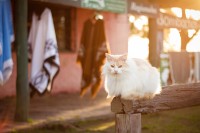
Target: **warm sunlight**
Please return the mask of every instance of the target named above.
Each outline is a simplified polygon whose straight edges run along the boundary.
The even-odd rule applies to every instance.
[[[129,37],[128,46],[128,53],[129,57],[133,58],[137,58],[146,59],[148,58],[149,50],[148,46],[149,40],[147,38],[143,38],[139,36],[135,35],[133,35]]]
[[[171,8],[171,11],[178,17],[182,17],[182,12],[181,8],[179,8],[173,7],[175,8]]]
[[[139,58],[146,59],[148,58],[149,50],[148,44],[149,42],[148,38],[145,36],[144,36],[143,32],[145,32],[144,30],[148,31],[147,30],[146,28],[145,30],[145,24],[147,27],[148,23],[148,18],[145,16],[138,16],[136,17],[132,15],[130,15],[129,18],[129,22],[133,24],[134,26],[133,30],[136,31],[130,35],[128,42],[128,53],[129,57],[134,58]]]
[[[149,41],[147,37],[143,37],[139,34],[133,34],[129,37],[128,46],[128,52],[130,57],[132,57],[146,59],[148,58],[149,50],[149,45],[148,47]],[[181,39],[179,30],[175,28],[165,29],[164,32],[165,40],[163,40],[163,52],[176,51],[181,51]],[[129,17],[129,22],[134,24],[135,28],[136,29],[142,31],[145,24],[148,24],[148,20],[147,17],[143,16],[138,17],[137,15],[136,17],[131,15]],[[190,52],[195,52],[200,51],[200,32],[198,32],[188,44],[186,50]],[[186,10],[186,16],[188,19],[199,20],[200,20],[200,11],[188,10]],[[178,17],[182,17],[182,10],[179,8],[174,8],[171,8],[171,12]],[[193,29],[189,29],[191,30],[188,30],[188,36],[191,38],[196,31]],[[161,11],[166,13],[167,10],[161,9],[163,10]]]
[[[175,51],[180,51],[181,49],[181,38],[178,30],[174,28],[170,28],[169,33],[167,39],[168,40],[164,40],[163,49],[164,52]]]
[[[191,10],[187,9],[186,12],[186,17],[189,19],[200,20],[200,11]]]
[[[200,52],[200,32],[198,32],[196,36],[188,43],[186,48],[188,52]]]
[[[200,51],[200,47],[199,43],[200,45],[199,39],[200,41],[200,33],[198,32],[194,38],[187,44],[186,50],[189,52],[198,52]],[[174,48],[172,48],[176,51],[180,47],[180,43],[182,42],[177,41],[180,39],[180,35],[177,34],[178,30],[176,29],[170,32],[171,36],[169,34],[169,40],[172,40],[168,43],[170,43],[169,46],[174,45]],[[186,16],[188,19],[199,20],[200,20],[200,11],[191,10],[187,9],[186,12]],[[174,14],[178,17],[181,17],[182,15],[182,10],[179,8],[173,8],[171,9]],[[188,30],[188,36],[191,37],[195,32],[195,30]],[[177,38],[179,39],[176,39]]]
[[[130,23],[134,23],[135,19],[136,18],[132,15],[129,16],[129,21]]]

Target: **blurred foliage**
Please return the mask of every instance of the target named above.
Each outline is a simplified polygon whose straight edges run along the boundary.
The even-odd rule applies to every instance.
[[[130,22],[130,33],[131,31],[130,35],[131,34],[137,35],[143,38],[148,38],[148,29],[149,31],[148,23],[146,23],[145,19],[144,21],[144,16],[140,17],[142,16],[134,16],[134,18],[135,18],[133,22]],[[140,23],[141,28],[138,28],[137,25],[138,22],[136,21],[140,21],[143,23]],[[147,17],[146,19],[148,19]]]

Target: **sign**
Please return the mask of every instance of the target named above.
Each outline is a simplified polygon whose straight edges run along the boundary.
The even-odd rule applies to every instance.
[[[38,1],[48,2],[50,3],[66,5],[75,7],[82,8],[80,7],[86,8],[98,10],[107,11],[118,13],[127,13],[127,0],[35,0]]]
[[[119,13],[126,13],[127,7],[127,1],[125,0],[82,0],[81,2],[81,6],[86,8],[90,8],[94,9],[99,10],[109,11]]]
[[[156,22],[159,28],[171,28],[186,29],[200,29],[200,22],[194,20],[188,19],[179,18],[174,16],[161,13],[160,13],[158,18],[157,18]]]
[[[128,13],[132,13],[141,15],[145,15],[149,17],[158,17],[159,13],[159,9],[158,6],[151,4],[144,3],[140,3],[130,0],[128,0]]]
[[[40,1],[52,3],[57,4],[66,5],[70,6],[79,7],[81,6],[81,0],[37,0],[35,1]]]

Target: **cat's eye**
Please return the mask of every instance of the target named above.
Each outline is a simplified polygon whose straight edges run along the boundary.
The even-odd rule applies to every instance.
[[[118,68],[121,68],[122,66],[123,65],[119,65]]]
[[[115,65],[111,65],[112,69],[114,66]]]

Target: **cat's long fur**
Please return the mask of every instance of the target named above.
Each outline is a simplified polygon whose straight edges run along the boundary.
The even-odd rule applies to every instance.
[[[108,97],[119,96],[120,96],[124,99],[133,100],[137,100],[143,98],[151,98],[156,94],[160,93],[161,89],[160,82],[160,75],[157,69],[153,67],[146,61],[141,59],[131,58],[127,58],[127,55],[112,55],[106,54],[106,62],[103,68],[102,74],[104,75],[105,79],[105,89],[108,94]],[[114,67],[110,65],[114,65],[115,63],[115,67]]]

